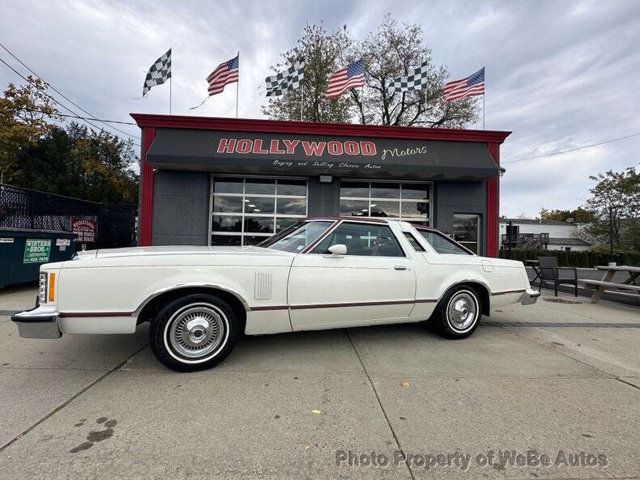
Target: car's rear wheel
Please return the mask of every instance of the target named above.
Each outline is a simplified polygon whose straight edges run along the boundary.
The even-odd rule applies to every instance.
[[[452,288],[446,293],[439,303],[435,312],[434,319],[440,332],[446,337],[454,339],[466,338],[474,332],[478,325],[482,315],[481,301],[477,291],[473,288],[465,285],[461,285]]]
[[[160,310],[157,316],[151,323],[149,332],[152,351],[161,363],[175,371],[193,371],[211,368],[226,358],[233,349],[240,333],[236,314],[231,306],[217,296],[206,294],[192,294],[170,301]]]

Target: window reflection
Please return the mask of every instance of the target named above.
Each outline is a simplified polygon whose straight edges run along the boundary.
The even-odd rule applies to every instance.
[[[275,207],[275,197],[261,197],[247,196],[244,200],[245,205],[244,208],[244,214],[273,214]]]
[[[453,238],[464,246],[477,253],[479,249],[479,233],[480,219],[479,215],[473,214],[454,214],[453,221],[453,225],[454,229]]]
[[[368,200],[341,200],[340,205],[340,212],[341,216],[369,216],[369,204]]]
[[[242,213],[243,209],[243,204],[242,197],[237,197],[215,196],[213,203],[213,212],[238,213]]]
[[[400,198],[400,184],[384,183],[371,183],[371,198]]]
[[[239,235],[212,235],[212,245],[229,246],[240,246],[242,237]]]
[[[275,195],[275,180],[251,179],[246,179],[245,190],[245,194],[266,194]]]
[[[306,196],[307,185],[306,181],[282,180],[278,180],[277,185],[277,195]]]
[[[242,228],[242,224],[241,217],[237,216],[219,216],[213,215],[213,231],[234,232],[241,232]]]
[[[307,180],[262,178],[248,178],[214,177],[212,183],[211,241],[212,245],[251,245],[259,243],[307,216]]]
[[[428,216],[429,210],[429,205],[427,202],[403,201],[402,204],[402,217],[415,217]]]
[[[245,217],[244,222],[244,232],[255,233],[274,233],[274,219],[270,217]]]
[[[240,194],[243,193],[243,179],[226,178],[223,180],[216,180],[214,183],[214,193],[236,193]]]
[[[385,217],[398,218],[400,215],[400,202],[395,202],[383,201],[375,200],[375,203],[371,203],[371,217]]]
[[[424,184],[402,184],[402,195],[403,199],[417,199],[415,200],[429,199],[429,186]]]
[[[431,184],[386,182],[370,182],[342,181],[340,191],[340,216],[400,218],[413,223],[426,225],[430,224],[430,192]]]
[[[365,182],[341,182],[340,193],[340,197],[364,197],[368,198],[370,190],[369,188],[369,184]]]
[[[277,198],[277,214],[300,215],[306,215],[307,199],[305,198]]]

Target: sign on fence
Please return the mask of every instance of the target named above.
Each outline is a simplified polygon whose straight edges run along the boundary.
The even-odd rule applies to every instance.
[[[49,261],[51,245],[51,239],[26,239],[23,261],[24,264],[33,263],[45,263]]]
[[[70,218],[71,229],[77,236],[77,243],[95,243],[97,235],[97,216],[74,216]]]

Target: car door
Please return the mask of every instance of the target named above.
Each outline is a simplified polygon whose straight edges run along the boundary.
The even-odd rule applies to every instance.
[[[309,330],[406,321],[414,304],[415,294],[415,274],[412,264],[387,223],[343,221],[307,253],[300,254],[293,261],[289,280],[288,291],[291,323],[294,330]],[[345,255],[329,254],[329,247],[340,243],[348,247]]]

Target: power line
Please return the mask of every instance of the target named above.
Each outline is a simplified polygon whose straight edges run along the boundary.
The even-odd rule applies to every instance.
[[[28,78],[23,75],[4,60],[0,58],[0,62],[9,68],[15,73],[25,80],[27,83],[32,83]],[[61,107],[75,115],[78,115],[78,113],[69,108],[60,102],[56,99],[45,92],[43,92],[45,95]],[[85,120],[85,122],[97,129],[102,131],[102,129],[89,121]]]
[[[133,122],[128,122],[113,120],[104,119],[91,117],[83,117],[74,115],[70,115],[60,114],[60,115],[65,117],[76,118],[84,120],[88,120],[97,121],[101,123],[110,123],[127,125],[131,125],[135,126],[137,124]],[[137,137],[130,135],[133,138],[137,138]],[[110,127],[113,128],[115,127]]]
[[[129,125],[137,125],[133,122],[128,122],[113,120],[82,116],[56,113],[55,115],[68,118],[74,118],[84,120],[97,121],[103,123],[111,123]],[[45,113],[40,110],[36,109],[25,109],[27,111]]]
[[[71,113],[73,115],[57,114],[63,117],[69,117],[81,119],[86,123],[90,125],[100,132],[103,128],[99,127],[93,123],[86,117],[81,116],[76,112],[60,102],[56,99],[44,91],[42,93],[58,105]],[[32,83],[28,78],[23,75],[4,60],[0,57],[0,63],[3,64],[28,83]],[[140,144],[134,142],[135,146],[140,146]],[[130,137],[135,138],[131,134]]]
[[[559,155],[576,151],[590,148],[601,145],[607,144],[626,139],[638,136],[640,136],[640,132],[635,133],[631,134],[625,136],[603,141],[596,143],[592,144],[556,152],[515,160],[501,162],[504,163],[518,163],[541,158]]]
[[[95,118],[95,120],[116,131],[132,138],[137,139],[137,137],[125,131],[112,126],[98,118],[93,114],[82,107],[62,93],[27,65],[11,51],[6,46],[0,42],[0,46],[21,65],[38,78],[43,81],[46,85],[63,98],[89,116]],[[112,121],[111,123],[119,123],[126,124],[128,123]],[[12,68],[17,74],[17,71]],[[55,102],[60,105],[60,102]],[[48,96],[53,99],[49,94]],[[7,65],[6,62],[2,61]],[[22,78],[25,78],[21,75]]]

